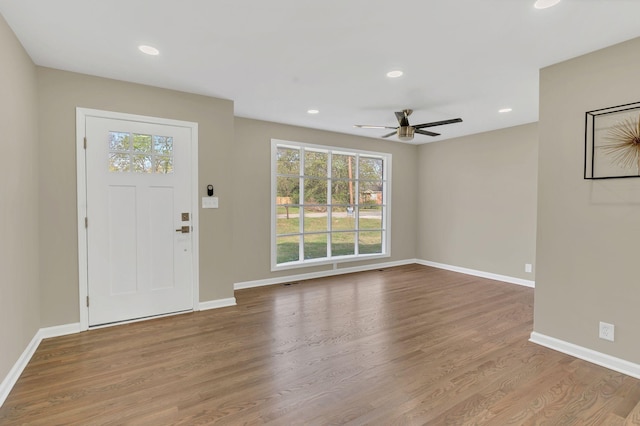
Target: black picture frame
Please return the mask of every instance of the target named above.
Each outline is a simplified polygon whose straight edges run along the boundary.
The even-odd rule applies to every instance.
[[[640,141],[640,101],[616,106],[589,111],[585,113],[584,179],[603,179],[636,178],[640,177],[640,142],[637,143],[633,141]]]

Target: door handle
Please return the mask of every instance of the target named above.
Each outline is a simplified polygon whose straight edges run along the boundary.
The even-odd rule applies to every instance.
[[[182,226],[181,228],[177,229],[176,228],[176,232],[185,233],[190,233],[190,226]]]

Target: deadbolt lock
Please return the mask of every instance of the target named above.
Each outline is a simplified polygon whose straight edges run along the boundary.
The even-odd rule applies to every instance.
[[[187,211],[186,213],[182,213],[181,216],[181,220],[183,221],[187,221],[191,220],[189,218],[189,214]]]

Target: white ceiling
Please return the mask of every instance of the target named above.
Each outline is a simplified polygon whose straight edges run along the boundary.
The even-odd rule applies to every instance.
[[[0,0],[0,10],[35,63],[39,65],[234,100],[236,116],[240,116],[378,138],[389,131],[353,128],[353,124],[398,125],[393,112],[412,107],[411,124],[462,117],[463,123],[427,129],[443,133],[441,137],[417,136],[412,143],[418,144],[537,121],[538,117],[538,69],[619,42],[640,36],[640,0],[563,0],[555,8],[536,10],[532,0],[325,0],[91,0]],[[156,46],[162,53],[154,58],[140,53],[136,47],[141,44]],[[398,79],[389,79],[384,74],[396,68],[406,73]],[[498,108],[513,107],[512,113],[498,114]],[[306,114],[311,107],[321,110],[318,115]]]

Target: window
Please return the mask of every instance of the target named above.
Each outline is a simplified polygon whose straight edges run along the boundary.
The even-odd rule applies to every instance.
[[[347,150],[339,148],[272,140],[272,269],[277,269],[378,257],[389,256],[389,181],[391,165],[391,154]]]
[[[173,173],[173,137],[132,133],[125,132],[109,131],[109,172],[116,172],[152,173],[163,174]]]

